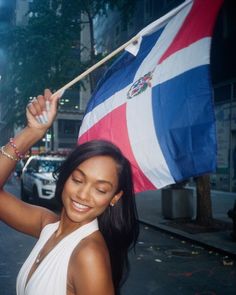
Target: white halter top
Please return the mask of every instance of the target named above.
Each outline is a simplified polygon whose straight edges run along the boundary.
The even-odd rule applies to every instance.
[[[57,229],[59,225],[59,221],[55,223],[46,225],[43,229],[37,242],[21,269],[18,275],[16,287],[17,291],[17,295],[66,295],[67,285],[67,274],[69,259],[74,249],[82,239],[89,235],[98,229],[98,225],[97,218],[91,222],[79,228],[71,233],[59,242],[44,258],[36,269],[27,283],[26,283],[29,273],[34,262],[40,251],[51,236]]]

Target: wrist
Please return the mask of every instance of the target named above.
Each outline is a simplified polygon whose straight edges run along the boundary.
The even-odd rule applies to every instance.
[[[16,162],[21,159],[25,158],[25,156],[30,148],[38,142],[45,135],[46,131],[46,130],[34,128],[27,126],[24,129],[13,138],[10,138],[8,143],[4,146],[1,149],[1,154],[10,159]]]
[[[24,153],[25,152],[26,152],[34,145],[43,138],[47,130],[42,129],[34,128],[30,126],[26,126],[22,131],[15,136],[15,140],[17,148],[18,147],[20,147],[20,151]]]
[[[29,137],[36,142],[42,139],[46,133],[48,129],[46,128],[35,128],[30,126],[26,126],[23,130],[25,132],[30,135],[29,136]]]

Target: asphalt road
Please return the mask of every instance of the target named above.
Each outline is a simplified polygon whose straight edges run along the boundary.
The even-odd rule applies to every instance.
[[[176,238],[148,227],[142,226],[139,242],[135,253],[130,253],[131,269],[130,276],[126,284],[123,289],[123,295],[197,295],[236,295],[236,262],[228,258],[210,250],[206,250],[200,247]]]
[[[141,232],[135,253],[130,252],[130,262],[131,268],[130,275],[122,290],[122,295],[186,295],[230,295],[236,294],[236,262],[215,252],[210,251],[178,239],[149,227],[141,225]],[[15,295],[15,284],[17,274],[23,262],[27,256],[35,242],[34,239],[19,233],[0,223],[0,295]],[[14,193],[19,194],[18,182],[14,181],[8,185],[8,189]]]

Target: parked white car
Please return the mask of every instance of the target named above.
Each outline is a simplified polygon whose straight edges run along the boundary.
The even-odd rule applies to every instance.
[[[35,204],[55,204],[55,189],[56,185],[55,180],[53,176],[53,172],[55,172],[59,167],[64,160],[64,157],[54,156],[47,156],[38,155],[36,156],[31,156],[27,161],[22,171],[21,178],[21,199],[25,201],[29,201]]]

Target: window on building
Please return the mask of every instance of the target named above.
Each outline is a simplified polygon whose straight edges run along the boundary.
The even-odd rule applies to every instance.
[[[222,19],[223,37],[226,38],[230,38],[231,36],[235,36],[236,30],[236,23],[235,16],[236,10],[235,1],[230,0],[232,1],[227,1],[224,6],[224,8],[222,11]]]
[[[234,83],[233,84],[233,100],[235,100],[236,102],[236,82]]]
[[[60,148],[58,149],[66,149],[71,150],[72,146],[73,148],[76,143],[76,138],[75,141],[73,144],[69,143],[62,143],[60,142],[58,147]]]
[[[76,137],[78,136],[79,128],[81,124],[81,122],[79,119],[78,121],[72,120],[59,120],[58,123],[58,128],[59,136],[62,137]]]
[[[220,86],[215,88],[214,91],[214,99],[216,103],[219,102],[223,102],[232,100],[231,99],[231,84],[227,84],[227,85]]]
[[[78,112],[76,111],[80,110],[80,95],[79,90],[67,90],[62,97],[59,102],[60,106],[60,111],[71,111]]]

